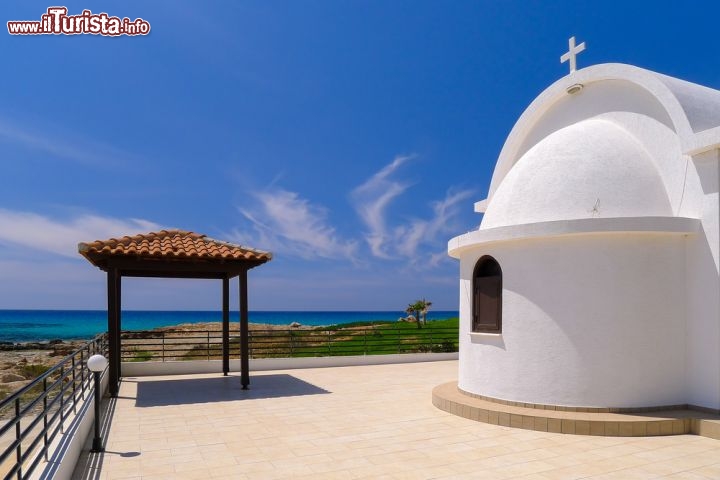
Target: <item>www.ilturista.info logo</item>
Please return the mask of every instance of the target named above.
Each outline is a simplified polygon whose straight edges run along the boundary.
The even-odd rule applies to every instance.
[[[8,32],[12,35],[34,35],[63,34],[67,35],[82,34],[88,34],[114,36],[126,35],[130,36],[139,35],[147,35],[150,31],[150,23],[140,18],[132,21],[128,18],[121,18],[109,15],[105,13],[94,14],[89,10],[84,10],[80,15],[67,15],[68,11],[66,7],[51,7],[47,9],[47,13],[42,15],[40,21],[7,21]]]

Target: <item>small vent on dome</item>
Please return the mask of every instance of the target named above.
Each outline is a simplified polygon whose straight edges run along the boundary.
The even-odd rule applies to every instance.
[[[574,84],[568,87],[567,86],[566,92],[569,94],[575,94],[579,92],[583,89],[584,85],[577,83],[579,84]]]

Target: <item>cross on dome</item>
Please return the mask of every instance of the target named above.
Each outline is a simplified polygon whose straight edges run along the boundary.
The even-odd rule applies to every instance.
[[[575,43],[575,38],[574,36],[569,39],[569,51],[562,55],[560,58],[561,64],[569,61],[570,73],[576,72],[576,56],[580,53],[585,50],[586,46],[584,42],[576,46]]]

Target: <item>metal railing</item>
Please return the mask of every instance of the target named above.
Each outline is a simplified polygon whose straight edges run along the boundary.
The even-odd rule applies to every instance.
[[[89,357],[97,353],[105,355],[107,349],[106,334],[101,334],[66,357],[21,389],[0,402],[0,473],[5,480],[29,478],[42,460],[48,461],[50,445],[58,434],[64,432],[66,420],[74,415],[84,399],[93,392],[92,376],[86,367],[86,362]]]
[[[360,327],[340,329],[324,329],[250,330],[249,335],[249,348],[250,358],[310,357],[435,352],[456,352],[458,344],[458,328],[434,328],[429,325],[421,329],[393,327]],[[213,360],[222,358],[222,335],[220,331],[204,330],[167,330],[158,332],[150,331],[123,331],[121,361],[127,362],[135,361]],[[230,356],[237,358],[241,352],[238,332],[231,332],[230,343]]]

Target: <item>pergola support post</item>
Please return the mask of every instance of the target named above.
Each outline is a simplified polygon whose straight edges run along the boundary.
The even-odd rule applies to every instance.
[[[108,329],[109,383],[109,392],[112,397],[117,397],[119,389],[120,368],[119,363],[120,363],[119,346],[120,342],[119,333],[119,277],[117,269],[111,268],[107,272],[108,313]]]
[[[239,275],[240,325],[240,336],[241,364],[241,382],[243,390],[247,390],[250,382],[249,373],[249,346],[248,291],[248,272],[245,268]]]
[[[115,306],[116,310],[117,326],[116,336],[117,342],[116,348],[117,362],[117,368],[118,390],[122,377],[122,343],[121,339],[122,325],[122,304],[121,295],[122,273],[118,268],[117,272],[116,289],[116,302]]]
[[[230,371],[229,362],[229,283],[229,277],[222,278],[222,346],[223,368],[223,373],[226,377]]]

